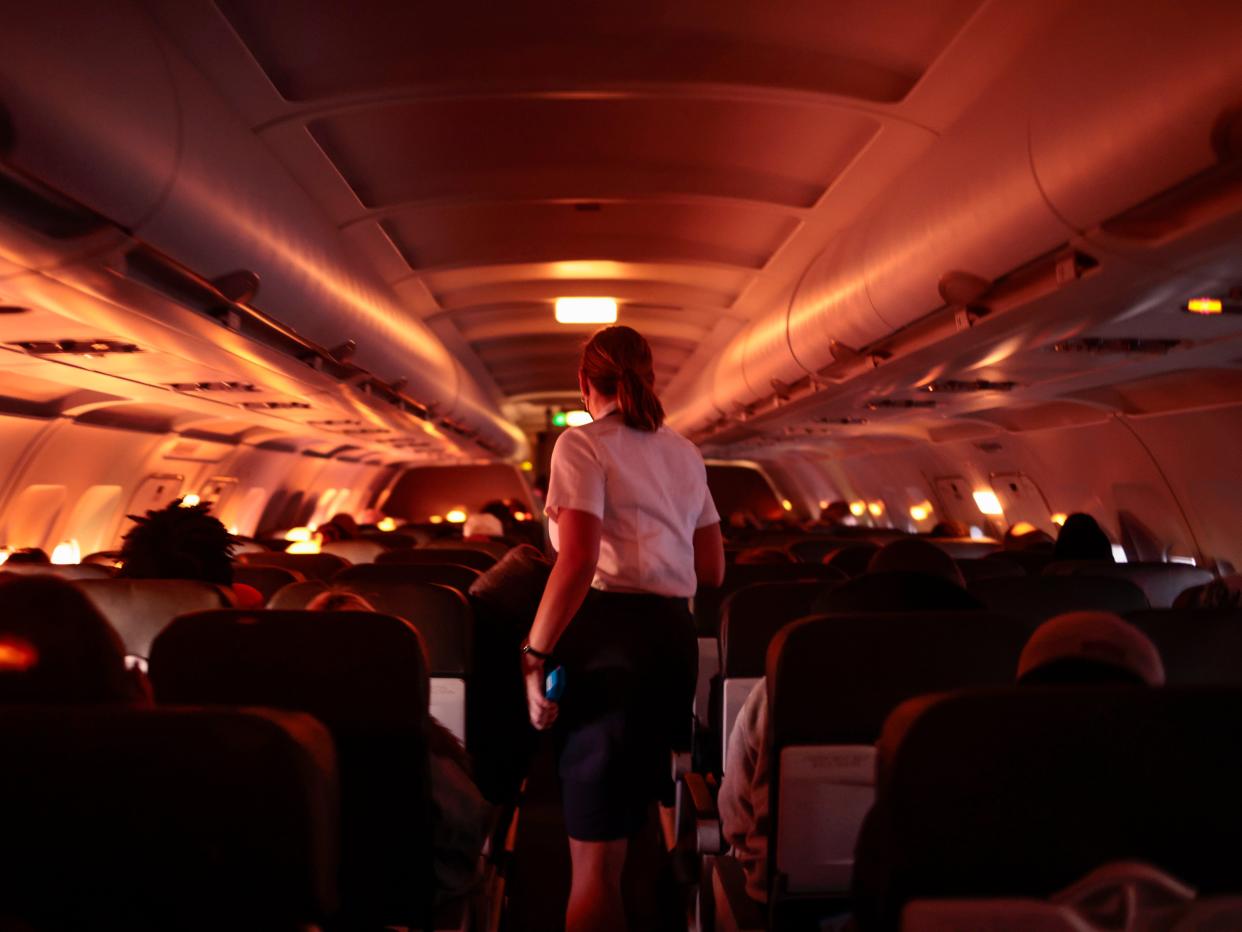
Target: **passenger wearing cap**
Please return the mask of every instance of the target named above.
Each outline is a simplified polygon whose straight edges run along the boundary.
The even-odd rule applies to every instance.
[[[1115,614],[1104,612],[1074,612],[1055,617],[1042,624],[1031,637],[1022,651],[1017,672],[1017,683],[1022,684],[1129,684],[1159,686],[1164,684],[1165,676],[1162,660],[1157,648],[1144,633]]]
[[[973,611],[983,609],[983,604],[966,590],[964,577],[954,560],[942,549],[922,539],[904,538],[889,542],[871,556],[865,573],[839,586],[828,588],[817,597],[811,608],[817,612]]]

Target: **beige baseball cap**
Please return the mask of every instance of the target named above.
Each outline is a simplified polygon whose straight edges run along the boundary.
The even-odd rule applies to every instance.
[[[1037,669],[1053,662],[1075,659],[1107,664],[1129,671],[1151,686],[1161,686],[1165,680],[1164,666],[1157,648],[1144,633],[1115,614],[1104,612],[1077,612],[1060,615],[1047,621],[1039,627],[1027,642],[1020,657],[1017,674],[1018,680]]]

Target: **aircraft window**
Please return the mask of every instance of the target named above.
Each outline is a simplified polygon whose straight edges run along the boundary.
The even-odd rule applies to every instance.
[[[53,549],[50,555],[50,563],[60,565],[70,565],[79,563],[81,558],[81,549],[79,543],[75,538],[59,542]]]
[[[0,538],[8,548],[15,549],[25,547],[45,547],[65,503],[67,489],[62,485],[37,484],[29,486],[20,493],[8,507],[3,532]]]
[[[1042,491],[1033,479],[1022,473],[992,474],[991,486],[999,500],[1004,513],[1004,520],[1011,527],[1021,522],[1025,522],[1053,536],[1057,533],[1052,520],[1053,511]]]
[[[97,485],[88,489],[77,502],[67,523],[67,533],[72,534],[81,546],[81,552],[89,553],[108,548],[115,541],[110,534],[117,520],[122,494],[122,487],[118,485]]]
[[[1124,563],[1128,562],[1127,552],[1123,546],[1119,544],[1112,544],[1111,547],[1114,559],[1117,563]]]
[[[268,496],[268,490],[257,487],[248,490],[242,500],[240,505],[231,516],[232,521],[224,520],[229,529],[231,533],[250,535],[254,533]]]

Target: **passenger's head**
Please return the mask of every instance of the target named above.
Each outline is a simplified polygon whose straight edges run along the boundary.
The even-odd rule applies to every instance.
[[[1017,681],[1021,684],[1062,685],[1129,684],[1161,686],[1166,678],[1159,651],[1147,636],[1115,614],[1104,612],[1077,612],[1057,616],[1042,624],[1029,639],[1021,654],[1017,672]]]
[[[343,512],[335,515],[327,522],[321,525],[317,529],[325,542],[355,539],[360,535],[359,525],[352,515]]]
[[[789,564],[797,561],[787,552],[776,548],[755,547],[742,550],[737,555],[734,562],[739,565],[760,565]]]
[[[1051,551],[1054,547],[1054,540],[1050,535],[1027,522],[1019,522],[1008,529],[1004,535],[1003,546],[1004,550],[1019,551]]]
[[[662,405],[654,390],[654,373],[652,352],[645,338],[631,327],[613,326],[598,331],[588,342],[582,352],[579,378],[581,390],[586,394],[588,384],[604,397],[615,397],[622,420],[629,427],[645,431],[655,431],[662,425],[665,417]]]
[[[1111,542],[1094,518],[1084,513],[1075,513],[1068,516],[1058,535],[1054,550],[1055,558],[1060,561],[1078,560],[1114,562]]]
[[[888,542],[871,557],[867,570],[868,574],[894,572],[917,573],[939,577],[960,587],[965,587],[965,580],[956,564],[950,556],[935,545],[916,538],[903,538]]]
[[[820,519],[821,522],[832,524],[840,524],[845,522],[851,515],[849,503],[843,500],[837,500],[832,502],[821,512]]]
[[[0,578],[0,703],[119,703],[140,701],[143,694],[134,675],[126,669],[126,653],[120,637],[84,594],[67,581],[51,576],[11,576]]]
[[[235,542],[222,523],[209,513],[210,503],[202,503],[186,507],[177,500],[163,509],[148,511],[144,517],[131,516],[136,525],[125,535],[119,559],[124,563],[117,576],[139,579],[179,579],[196,580],[223,585],[231,585],[233,579],[232,552]]]
[[[15,564],[49,564],[50,560],[48,554],[43,549],[36,547],[20,548],[12,552],[5,562]]]
[[[359,594],[344,590],[329,589],[319,593],[307,603],[306,610],[315,611],[349,611],[372,612],[376,611],[369,601]]]
[[[930,531],[929,536],[937,538],[965,538],[970,536],[969,529],[964,523],[954,520],[941,520]]]
[[[504,528],[500,519],[490,513],[476,513],[469,516],[463,527],[463,538],[473,538],[477,539],[500,538],[504,536]]]

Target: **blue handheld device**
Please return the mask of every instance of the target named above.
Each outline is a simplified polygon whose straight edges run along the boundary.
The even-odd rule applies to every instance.
[[[565,674],[562,666],[558,666],[547,674],[545,681],[545,698],[554,702],[559,702],[564,692],[565,680]]]

